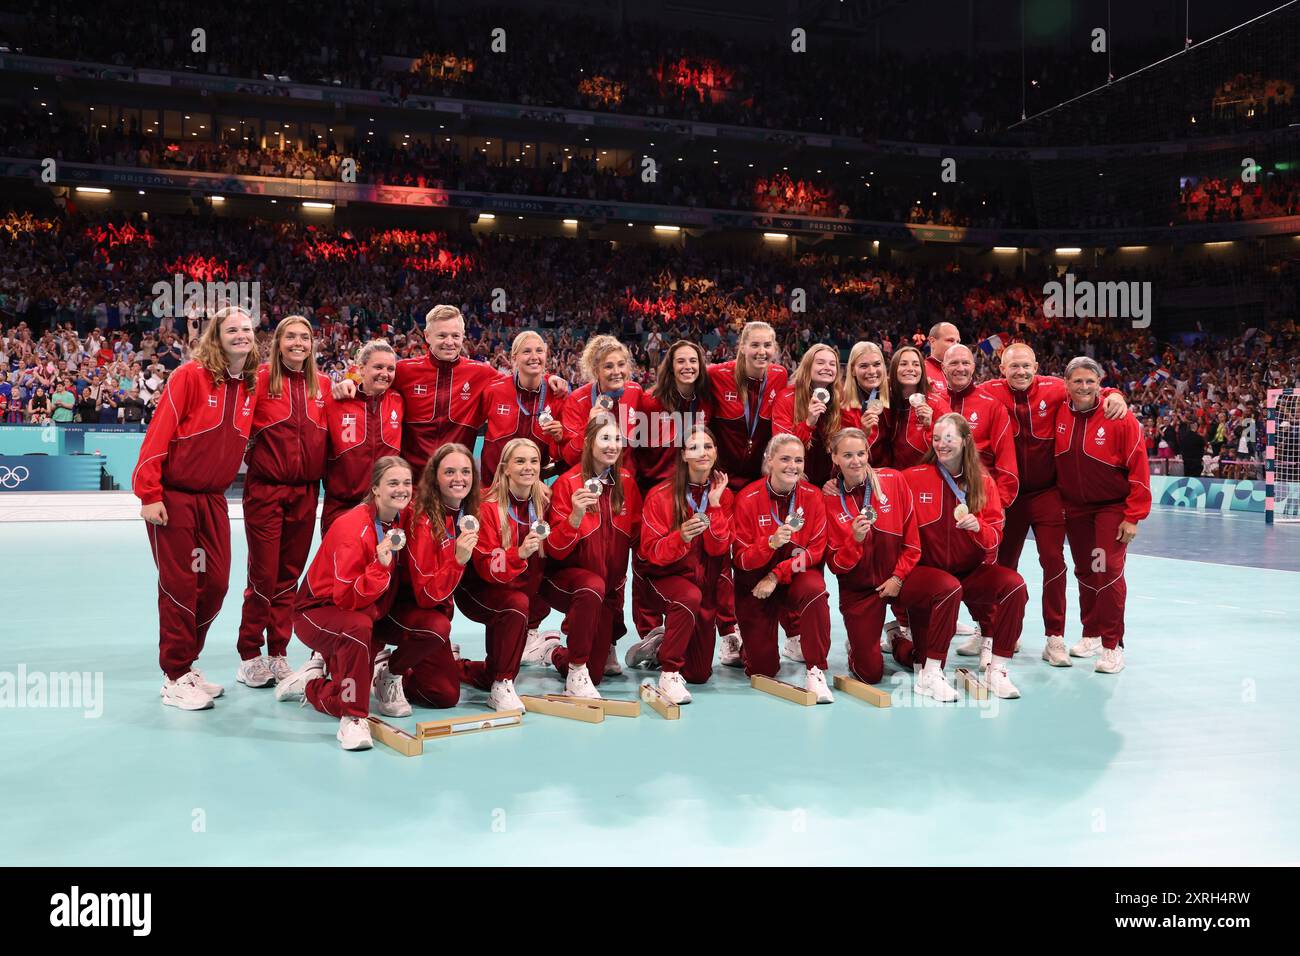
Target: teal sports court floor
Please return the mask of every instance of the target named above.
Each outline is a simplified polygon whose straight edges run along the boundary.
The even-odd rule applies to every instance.
[[[1092,673],[1091,662],[1056,670],[1039,661],[1041,624],[1035,597],[1013,673],[1024,698],[990,707],[915,705],[906,686],[892,709],[878,710],[840,693],[834,705],[805,708],[751,691],[741,672],[723,667],[674,723],[650,713],[591,726],[530,714],[523,727],[428,743],[424,757],[404,758],[385,748],[344,754],[334,740],[336,721],[234,683],[244,550],[243,525],[234,523],[234,582],[200,665],[228,689],[213,711],[186,714],[159,704],[154,573],[139,522],[0,523],[0,548],[9,570],[0,580],[0,672],[101,672],[105,683],[102,716],[89,720],[77,709],[0,708],[0,860],[8,864],[261,864],[280,865],[732,863],[859,864],[1283,864],[1300,862],[1300,673],[1295,646],[1300,618],[1300,526],[1265,530],[1260,518],[1160,510],[1145,524],[1129,564],[1128,669],[1116,678]],[[522,693],[560,691],[554,672],[527,667],[518,682]],[[482,628],[457,624],[454,637],[471,655],[482,650]],[[843,632],[834,613],[832,672],[844,670]],[[637,676],[605,682],[608,696],[633,696]],[[466,690],[456,714],[484,710],[484,695]],[[1030,544],[1022,570],[1034,595],[1040,575]],[[447,715],[417,709],[415,720]]]

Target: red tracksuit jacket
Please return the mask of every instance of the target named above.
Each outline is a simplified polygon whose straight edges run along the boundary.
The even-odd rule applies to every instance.
[[[777,434],[785,432],[795,435],[803,442],[805,449],[804,471],[810,483],[821,487],[835,472],[834,465],[828,446],[826,433],[829,410],[822,415],[815,430],[808,425],[806,420],[794,421],[795,396],[793,387],[787,387],[778,395],[772,412],[773,432]]]
[[[518,385],[514,376],[494,381],[484,390],[482,402],[486,428],[481,457],[481,473],[484,484],[490,484],[506,444],[516,438],[529,438],[538,445],[543,469],[553,458],[559,457],[560,443],[550,440],[536,423],[536,417],[544,407],[549,409],[554,419],[563,422],[564,398],[556,395],[543,378],[543,388],[536,391],[529,391]],[[542,389],[546,397],[542,401]]]
[[[453,515],[444,515],[445,535],[437,536],[428,516],[423,514],[412,520],[406,548],[402,551],[402,569],[409,579],[416,604],[420,607],[441,609],[450,617],[453,592],[460,582],[465,568],[456,561],[455,552],[456,530]]]
[[[301,612],[327,606],[362,612],[376,621],[388,613],[398,590],[401,553],[395,556],[387,568],[375,556],[378,543],[375,508],[371,502],[366,502],[346,512],[332,524],[310,565],[296,598],[296,610]],[[395,522],[382,526],[385,532],[393,527],[406,528],[409,522],[409,508],[399,514]]]
[[[400,394],[390,388],[377,398],[364,395],[359,389],[355,398],[335,400],[326,392],[326,413],[328,436],[325,488],[328,497],[343,501],[355,501],[369,493],[373,465],[381,457],[400,454],[404,402]]]
[[[904,402],[901,410],[896,406],[883,410],[880,419],[880,437],[878,445],[873,445],[871,457],[872,465],[876,463],[878,446],[881,465],[901,471],[916,465],[931,447],[933,428],[922,427],[917,418],[915,409],[908,403]],[[932,410],[932,423],[950,410],[944,394],[933,390],[926,399]]]
[[[854,540],[852,524],[863,506],[866,484],[845,494],[843,503],[839,491],[824,495],[824,504],[827,515],[827,563],[846,589],[861,591],[873,590],[894,575],[903,581],[917,564],[921,554],[919,531],[911,491],[900,471],[876,468],[882,497],[873,497],[872,505],[878,518],[861,543]]]
[[[608,583],[620,582],[625,579],[628,554],[639,537],[641,514],[641,495],[630,472],[625,468],[621,470],[624,498],[622,510],[617,514],[611,514],[611,498],[607,487],[602,494],[599,509],[586,512],[576,530],[568,523],[572,512],[570,499],[575,489],[584,484],[580,466],[576,465],[554,481],[547,517],[551,532],[544,545],[551,565],[579,567],[596,574]]]
[[[1141,426],[1132,413],[1117,421],[1105,420],[1100,398],[1093,410],[1085,413],[1075,412],[1068,401],[1062,404],[1056,416],[1056,467],[1059,491],[1067,507],[1123,504],[1125,520],[1136,523],[1149,516],[1151,505],[1149,466]]]
[[[570,393],[563,405],[564,442],[560,450],[560,458],[571,466],[580,463],[587,424],[593,405],[593,383],[588,383]],[[621,424],[630,443],[636,426],[643,397],[641,386],[635,382],[629,382],[610,411]],[[632,454],[624,454],[624,467],[634,471],[635,465]]]
[[[733,531],[733,564],[737,571],[751,574],[773,572],[780,584],[789,584],[793,576],[796,547],[806,553],[805,567],[812,568],[822,560],[826,543],[826,513],[821,489],[801,480],[789,495],[773,496],[765,478],[749,484],[737,497],[734,508]],[[791,535],[791,541],[775,552],[769,546],[768,539],[793,508],[804,508],[805,523],[802,528]]]
[[[978,386],[973,383],[961,392],[948,389],[947,398],[951,410],[960,414],[967,419],[983,464],[998,486],[1001,503],[1005,511],[1014,502],[1019,492],[1019,476],[1015,443],[1008,411],[997,399],[987,394]]]
[[[724,490],[718,506],[708,505],[707,512],[710,524],[705,531],[690,542],[684,540],[674,517],[674,481],[667,480],[658,484],[647,493],[642,512],[642,524],[637,556],[637,571],[644,577],[685,576],[703,589],[710,574],[714,577],[721,573],[721,560],[729,553],[732,541],[731,520],[734,498],[730,490]],[[688,492],[698,501],[701,494],[708,495],[708,485],[688,485]]]
[[[162,501],[164,486],[193,493],[224,493],[237,475],[249,437],[259,392],[244,389],[238,379],[228,377],[214,386],[211,374],[193,360],[179,367],[169,377],[145,437],[132,478],[132,490],[144,505]]]
[[[643,391],[640,400],[640,408],[647,433],[647,441],[637,443],[632,452],[635,458],[635,473],[641,483],[655,484],[673,477],[681,446],[677,433],[679,426],[687,430],[697,424],[710,426],[712,417],[710,409],[696,396],[676,413],[669,413],[650,392]]]
[[[404,425],[402,439],[402,453],[414,469],[417,482],[423,467],[441,445],[451,442],[461,443],[472,449],[483,419],[482,396],[487,387],[499,379],[510,377],[485,363],[462,357],[450,362],[436,359],[427,354],[422,357],[398,360],[392,389],[401,395],[404,403]]]
[[[942,368],[942,364],[930,356],[926,356],[924,364],[928,383],[940,396],[946,398],[948,394],[947,382]]]
[[[280,396],[271,396],[269,392],[270,365],[265,363],[258,369],[256,389],[259,398],[254,412],[251,440],[246,456],[249,475],[270,483],[292,485],[318,482],[323,476],[328,432],[325,398],[330,394],[331,383],[325,375],[318,374],[318,396],[314,399],[308,397],[305,373],[286,371],[282,379]]]
[[[752,438],[744,414],[744,406],[737,391],[735,360],[708,366],[715,406],[710,426],[718,442],[718,468],[728,474],[732,491],[739,491],[761,475],[763,453],[772,434],[772,414],[777,396],[788,386],[788,371],[781,365],[769,364],[765,382],[751,379],[747,391],[752,412],[757,401],[758,419],[755,423]]]
[[[912,467],[902,474],[912,493],[921,541],[920,565],[938,568],[960,577],[982,564],[996,564],[998,548],[1002,537],[1004,518],[996,484],[990,476],[985,475],[985,505],[978,515],[980,530],[974,533],[956,528],[953,511],[959,502],[939,473],[940,464],[936,463]]]
[[[511,522],[512,542],[510,548],[502,549],[502,536],[499,506],[494,502],[484,502],[478,515],[480,523],[479,537],[471,561],[475,575],[485,583],[522,590],[529,594],[535,594],[540,584],[545,562],[546,546],[526,560],[519,557],[518,547],[528,534],[533,520],[541,517],[541,513],[533,517],[528,501],[520,502],[510,497],[506,521]]]

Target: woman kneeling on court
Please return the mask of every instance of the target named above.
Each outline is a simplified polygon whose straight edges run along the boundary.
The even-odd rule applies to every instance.
[[[920,566],[947,573],[940,580],[954,599],[941,601],[928,612],[924,606],[909,611],[910,628],[915,645],[901,636],[895,638],[894,657],[917,671],[914,692],[942,701],[954,701],[959,697],[942,672],[948,647],[955,630],[958,598],[964,601],[977,620],[992,620],[992,661],[986,673],[989,690],[1001,698],[1019,698],[1019,692],[1008,676],[1008,664],[1020,637],[1027,597],[1024,581],[1017,572],[996,564],[1004,519],[996,484],[984,469],[967,420],[957,413],[946,413],[935,422],[931,447],[922,464],[902,473],[913,495],[921,541]]]
[[[313,651],[307,664],[276,686],[276,700],[307,699],[318,711],[341,719],[337,736],[344,750],[367,750],[373,745],[367,717],[372,670],[372,637],[389,632],[396,623],[388,617],[396,599],[400,577],[397,560],[405,541],[408,524],[406,510],[412,494],[411,467],[399,456],[385,456],[375,463],[368,500],[337,518],[322,542],[298,591],[294,619],[295,635]],[[414,640],[394,654],[393,666],[410,667],[430,648]],[[396,714],[392,708],[385,708],[381,699],[381,712]]]
[[[483,496],[483,507],[479,515],[480,527],[471,567],[455,592],[456,607],[469,619],[486,625],[486,660],[461,662],[463,681],[489,692],[489,704],[496,710],[524,709],[512,683],[519,671],[530,621],[544,618],[548,609],[539,594],[545,562],[543,543],[550,531],[540,519],[546,508],[546,486],[541,480],[542,454],[538,445],[529,438],[514,438],[502,448],[491,486]]]
[[[624,590],[629,554],[638,539],[642,501],[631,473],[622,466],[626,442],[617,421],[607,414],[586,422],[579,463],[554,482],[547,519],[551,533],[546,542],[547,568],[541,595],[551,606],[565,611],[563,628],[569,642],[566,648],[553,639],[543,651],[543,662],[553,664],[566,682],[566,695],[599,698],[597,687],[604,673],[603,665],[626,626],[623,618]],[[589,661],[597,665],[590,671]]]
[[[737,618],[744,638],[743,652],[746,674],[775,677],[781,664],[777,646],[778,609],[786,608],[798,619],[801,650],[806,667],[806,689],[816,694],[819,703],[834,702],[825,678],[829,645],[829,605],[824,580],[818,566],[825,548],[826,522],[822,491],[803,480],[804,444],[798,437],[784,432],[771,438],[764,453],[763,470],[766,477],[747,486],[737,497],[734,511],[733,558]]]
[[[884,674],[880,636],[887,604],[903,610],[918,609],[933,622],[946,601],[955,615],[959,594],[952,588],[950,575],[933,568],[917,567],[922,552],[912,494],[901,473],[891,468],[870,468],[867,432],[857,428],[845,428],[832,441],[834,460],[840,473],[825,492],[828,532],[828,565],[839,579],[839,601],[848,639],[848,665],[854,676],[870,684],[878,683]]]
[[[646,496],[638,553],[633,562],[644,583],[648,611],[665,616],[665,630],[632,646],[627,655],[627,666],[661,666],[659,688],[674,704],[690,703],[691,696],[684,683],[703,683],[710,678],[715,639],[717,582],[723,573],[731,543],[730,515],[734,500],[725,474],[714,469],[718,452],[712,433],[702,425],[690,432],[676,464],[674,477],[656,485]]]

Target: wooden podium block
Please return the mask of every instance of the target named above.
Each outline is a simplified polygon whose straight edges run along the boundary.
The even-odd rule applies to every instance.
[[[590,706],[588,701],[580,705],[540,697],[520,695],[527,712],[559,717],[589,723],[602,723],[606,714],[600,707]]]
[[[522,725],[522,712],[515,710],[499,711],[484,715],[475,715],[456,717],[442,720],[416,723],[417,735],[422,740],[456,736],[463,734],[510,727],[516,727]]]
[[[653,683],[648,682],[640,685],[640,698],[666,720],[680,720],[680,706],[668,699]]]
[[[641,712],[640,703],[635,700],[629,700],[605,698],[594,699],[590,698],[578,698],[564,695],[547,694],[545,700],[573,704],[573,705],[599,708],[607,716],[628,717],[632,718],[639,717]]]
[[[989,696],[989,690],[985,682],[969,669],[964,667],[960,667],[955,670],[955,675],[968,696],[976,700],[987,700]]]
[[[368,716],[372,736],[388,747],[408,757],[421,755],[423,751],[422,739],[396,727],[375,716]]]
[[[889,708],[892,703],[891,694],[885,690],[846,675],[835,675],[832,680],[835,688],[879,708]]]
[[[752,675],[751,680],[751,687],[771,695],[806,706],[814,706],[817,701],[816,695],[812,692],[788,683],[759,675]]]

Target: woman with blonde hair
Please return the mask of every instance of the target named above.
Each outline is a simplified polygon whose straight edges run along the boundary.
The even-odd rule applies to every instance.
[[[871,341],[858,341],[851,349],[840,387],[840,405],[842,426],[846,428],[861,428],[867,435],[873,464],[881,464],[882,450],[879,446],[882,432],[879,426],[883,415],[890,407],[890,397],[888,363],[880,346]]]
[[[253,417],[243,498],[244,524],[248,548],[247,579],[237,646],[240,659],[235,680],[250,687],[264,687],[293,674],[285,653],[291,636],[295,593],[310,550],[329,434],[326,402],[331,383],[317,368],[311,325],[305,317],[295,314],[280,321],[275,329],[267,362],[258,369],[257,390],[260,397]],[[264,639],[270,656],[262,656]]]
[[[490,384],[484,393],[483,408],[486,429],[480,458],[481,476],[485,484],[491,482],[504,449],[508,443],[520,438],[532,439],[540,451],[542,468],[546,469],[559,454],[564,435],[563,416],[564,398],[549,388],[546,373],[548,354],[548,345],[539,333],[529,330],[514,336],[510,352],[513,375]]]
[[[588,341],[581,354],[580,367],[586,383],[568,396],[563,407],[563,444],[560,456],[572,467],[581,461],[588,422],[602,414],[610,415],[620,425],[625,437],[630,437],[642,399],[641,385],[632,380],[632,361],[627,347],[612,335],[595,335]],[[631,455],[626,455],[623,467],[634,473],[635,467]]]
[[[773,427],[779,433],[793,434],[805,444],[805,480],[819,487],[831,478],[834,466],[830,452],[831,439],[841,428],[841,413],[839,378],[839,356],[834,348],[825,344],[816,344],[805,353],[790,385],[777,398],[773,412]]]

